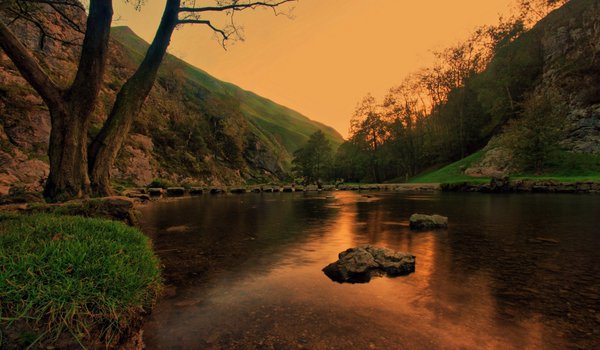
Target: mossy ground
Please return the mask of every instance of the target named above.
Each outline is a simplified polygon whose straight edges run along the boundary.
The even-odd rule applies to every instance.
[[[114,221],[44,214],[24,215],[0,212],[0,334],[3,344],[11,348],[25,348],[35,346],[51,346],[68,349],[74,345],[90,347],[113,347],[124,341],[140,325],[141,317],[155,302],[161,289],[161,279],[158,260],[152,250],[149,239],[136,229]]]

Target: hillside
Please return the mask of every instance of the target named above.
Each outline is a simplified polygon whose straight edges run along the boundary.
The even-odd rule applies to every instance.
[[[171,55],[166,56],[153,89],[135,123],[112,172],[114,180],[118,183],[133,185],[145,185],[158,177],[172,182],[202,185],[278,181],[287,177],[293,152],[301,146],[313,132],[321,129],[336,148],[343,140],[341,136],[331,128],[311,120],[297,112],[229,83],[218,80],[207,73]],[[39,97],[21,77],[4,53],[0,53],[0,189],[5,192],[13,184],[25,185],[33,189],[39,189],[48,171],[46,151],[50,130],[50,119],[46,108]],[[97,133],[120,87],[136,68],[149,45],[127,27],[115,27],[111,34],[109,65],[97,108],[95,120],[89,131],[91,137]],[[41,45],[38,31],[25,22],[16,21],[12,29],[45,64],[54,79],[60,83],[66,83],[74,77],[78,55],[77,48],[48,39]],[[51,32],[68,39],[77,38],[77,34],[70,33],[62,18],[49,15],[47,25]]]
[[[476,181],[499,175],[556,177],[568,179],[587,178],[598,178],[600,171],[600,65],[598,59],[600,48],[600,0],[571,0],[541,20],[531,29],[497,50],[487,69],[467,82],[467,90],[477,104],[472,119],[481,124],[474,132],[470,148],[473,154],[433,172],[426,172],[412,179],[411,182],[433,182]],[[520,155],[512,153],[507,147],[507,126],[523,118],[523,110],[528,96],[554,96],[562,129],[559,145],[560,149],[547,160],[543,170],[539,173],[520,169],[516,160]],[[460,93],[450,97],[447,105],[459,104]],[[537,129],[542,130],[543,124],[550,121],[550,116],[541,116]],[[446,160],[456,160],[461,157],[452,157]]]
[[[168,55],[164,62],[171,67],[176,66],[184,71],[184,79],[192,83],[197,84],[216,94],[232,98],[240,102],[240,111],[257,127],[254,131],[269,137],[274,137],[285,149],[289,155],[304,144],[308,136],[318,130],[322,130],[336,148],[342,141],[341,135],[332,128],[321,123],[311,120],[297,112],[261,96],[230,83],[224,82],[213,77],[204,71],[172,55]],[[149,44],[135,34],[128,26],[114,27],[111,34],[113,39],[122,44],[136,61],[140,62]]]

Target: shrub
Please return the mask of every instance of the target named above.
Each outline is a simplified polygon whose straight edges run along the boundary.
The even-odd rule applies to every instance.
[[[162,179],[159,178],[152,180],[152,182],[146,187],[151,188],[161,188],[165,189],[169,187],[173,187],[173,184],[169,181],[165,179]]]
[[[530,95],[523,104],[523,112],[520,118],[511,121],[506,128],[501,143],[511,151],[514,160],[521,171],[533,171],[538,175],[544,170],[548,163],[559,156],[560,142],[564,137],[565,133],[564,128],[565,123],[566,107],[561,97],[555,93],[548,93],[544,95]]]

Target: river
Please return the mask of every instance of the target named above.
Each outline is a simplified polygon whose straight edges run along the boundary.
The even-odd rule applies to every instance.
[[[210,195],[153,202],[142,208],[141,228],[153,239],[155,248],[162,261],[167,294],[158,304],[144,327],[144,341],[148,349],[529,349],[600,348],[600,195],[442,193],[409,194],[381,192],[326,192],[322,193],[274,193],[231,195]],[[410,252],[416,256],[416,272],[407,276],[374,278],[368,284],[339,284],[328,279],[320,269],[336,259],[341,250],[367,243]],[[409,215],[419,212],[449,216],[449,229],[436,231],[412,232],[408,226]]]

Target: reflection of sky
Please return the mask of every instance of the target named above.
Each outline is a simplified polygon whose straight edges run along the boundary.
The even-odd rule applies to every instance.
[[[245,205],[232,204],[232,198],[212,199],[237,212],[247,208],[264,206],[270,217],[257,214],[242,216],[249,226],[233,225],[235,229],[259,228],[254,234],[260,247],[233,269],[227,269],[204,285],[182,288],[176,298],[162,300],[146,327],[146,340],[149,348],[220,348],[269,347],[322,349],[352,347],[359,348],[418,349],[441,348],[540,348],[558,349],[566,346],[563,332],[553,328],[565,325],[546,316],[528,291],[535,287],[546,294],[544,300],[556,301],[551,291],[524,282],[520,272],[530,264],[547,264],[543,257],[528,254],[540,247],[514,244],[515,236],[527,234],[515,207],[531,206],[530,199],[497,201],[486,196],[475,197],[399,196],[380,194],[367,198],[355,193],[338,193],[333,198],[281,195],[272,203],[247,197]],[[416,273],[398,278],[376,278],[367,284],[339,284],[331,282],[321,271],[322,267],[335,259],[340,251],[366,242],[412,253],[417,256]],[[435,212],[450,215],[450,229],[441,231],[412,233],[408,228],[407,219],[414,211]],[[553,211],[555,216],[573,213],[562,205],[534,213],[541,218],[529,218],[539,223]],[[504,255],[520,259],[518,264],[494,265],[494,261],[505,262]],[[276,239],[286,227],[295,239],[284,241]],[[544,251],[544,256],[552,256],[554,246]],[[533,277],[527,273],[525,277],[549,280],[547,276]],[[509,222],[505,221],[508,214],[515,214]],[[315,215],[331,209],[327,215]],[[476,217],[477,223],[466,222]],[[597,274],[592,284],[598,285]]]

